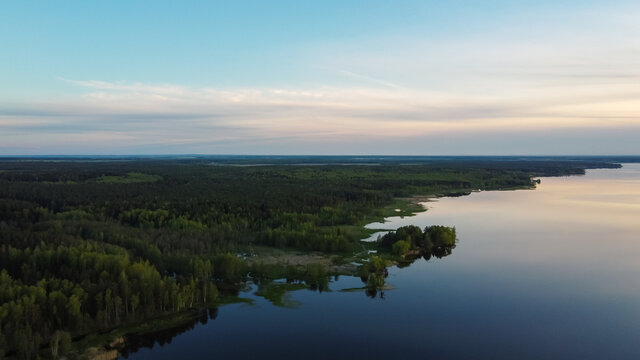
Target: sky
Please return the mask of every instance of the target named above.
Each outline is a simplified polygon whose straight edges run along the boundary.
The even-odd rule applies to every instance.
[[[129,154],[287,154],[458,155],[640,155],[640,1],[541,0],[353,1],[159,1],[26,1],[0,0],[0,155]]]

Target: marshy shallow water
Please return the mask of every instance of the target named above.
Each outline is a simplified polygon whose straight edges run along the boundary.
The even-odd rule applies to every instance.
[[[330,291],[299,290],[286,293],[285,307],[275,306],[265,298],[255,295],[256,287],[251,285],[240,296],[251,299],[253,304],[235,304],[222,306],[206,320],[175,330],[137,339],[137,349],[127,355],[128,359],[293,358],[422,358],[455,359],[480,358],[505,359],[575,358],[586,359],[640,359],[640,164],[626,164],[622,169],[588,170],[585,176],[544,178],[535,190],[477,192],[465,197],[443,198],[425,204],[429,210],[411,217],[388,219],[383,228],[394,228],[410,224],[422,227],[437,224],[456,226],[459,242],[452,254],[441,259],[419,260],[405,268],[391,267],[386,282],[391,288],[372,298],[364,290],[338,291],[363,286],[361,278],[343,276],[329,284]]]

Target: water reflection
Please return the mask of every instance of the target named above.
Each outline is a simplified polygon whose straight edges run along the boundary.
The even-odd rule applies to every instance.
[[[155,345],[161,346],[169,345],[175,337],[181,334],[194,329],[197,324],[206,325],[209,320],[215,320],[218,315],[218,308],[199,310],[192,320],[173,327],[156,331],[138,334],[131,334],[124,337],[124,342],[115,346],[121,357],[128,358],[131,354],[136,352],[143,348],[153,349]]]

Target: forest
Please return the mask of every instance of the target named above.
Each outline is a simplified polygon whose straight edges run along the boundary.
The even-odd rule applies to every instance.
[[[246,261],[246,255],[260,247],[349,256],[362,251],[363,225],[390,215],[384,209],[399,198],[421,195],[454,196],[477,190],[533,188],[535,177],[580,174],[589,168],[619,167],[608,159],[431,158],[269,157],[196,157],[104,158],[0,158],[0,357],[28,359],[78,355],[72,344],[88,334],[104,332],[157,317],[195,309],[212,309],[236,294],[244,282],[287,278],[311,289],[323,289],[332,273],[319,266],[277,268]],[[376,256],[360,269],[362,280],[376,288],[385,267],[384,256],[408,259],[448,256],[455,245],[455,228],[436,226],[425,229],[406,227],[380,238],[381,259]]]

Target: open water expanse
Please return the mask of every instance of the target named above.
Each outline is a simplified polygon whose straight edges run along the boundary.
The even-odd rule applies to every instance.
[[[360,278],[343,276],[329,284],[331,291],[298,290],[287,294],[285,307],[277,306],[254,294],[255,286],[240,295],[253,300],[252,304],[223,305],[209,320],[196,323],[192,329],[164,333],[138,340],[146,345],[127,355],[129,359],[219,359],[294,358],[325,359],[347,358],[490,359],[640,359],[640,164],[626,164],[622,169],[588,170],[585,176],[544,178],[535,190],[477,192],[468,196],[438,199],[425,204],[429,210],[412,217],[393,218],[378,227],[391,228],[412,224],[422,227],[434,224],[456,226],[459,243],[449,256],[440,259],[418,260],[405,268],[391,267],[386,283],[391,288],[372,298],[364,290],[344,291],[338,290],[362,287]]]

